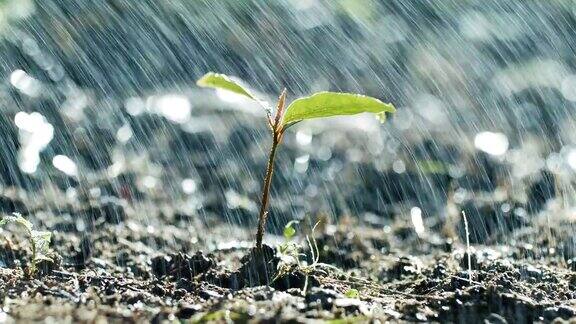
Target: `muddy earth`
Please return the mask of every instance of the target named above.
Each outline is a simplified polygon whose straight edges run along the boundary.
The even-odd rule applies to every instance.
[[[186,134],[188,161],[199,165],[193,179],[179,176],[178,165],[166,164],[160,177],[142,175],[147,169],[140,165],[113,178],[108,174],[79,181],[64,191],[60,183],[69,184],[74,178],[52,178],[37,191],[9,188],[3,192],[0,206],[5,216],[18,211],[38,229],[51,231],[50,261],[41,261],[35,274],[30,274],[31,246],[17,226],[6,226],[0,246],[0,293],[3,297],[1,319],[5,322],[52,320],[58,322],[137,322],[274,321],[307,322],[315,319],[336,322],[400,321],[477,322],[499,323],[568,320],[576,316],[576,242],[574,238],[574,214],[561,205],[566,198],[557,188],[554,175],[545,172],[525,180],[522,193],[499,183],[512,165],[479,153],[460,151],[449,144],[424,155],[450,153],[460,156],[453,163],[465,165],[459,178],[437,171],[410,171],[417,167],[408,165],[402,172],[377,168],[368,151],[352,161],[345,152],[370,136],[354,130],[338,130],[344,141],[329,148],[333,157],[323,161],[316,146],[302,146],[297,139],[306,129],[287,134],[286,145],[281,150],[272,202],[269,230],[262,253],[253,250],[258,187],[246,195],[231,188],[247,188],[264,166],[266,136],[260,144],[246,137],[252,129],[240,128],[242,132]],[[255,161],[218,159],[205,161],[206,153],[222,144],[244,149]],[[294,238],[283,237],[283,226],[291,219],[299,220]],[[294,172],[294,160],[309,151],[308,169]],[[477,167],[493,171],[493,181],[474,181]],[[312,137],[311,141],[321,143],[337,135],[325,130]],[[471,246],[467,248],[465,227],[460,211],[466,212]],[[410,147],[415,151],[432,150],[425,140]],[[160,183],[183,183],[184,189],[164,187]],[[298,183],[303,190],[281,185],[289,180]],[[227,119],[226,114],[215,114],[211,118]],[[206,184],[228,183],[224,186],[202,186]]]

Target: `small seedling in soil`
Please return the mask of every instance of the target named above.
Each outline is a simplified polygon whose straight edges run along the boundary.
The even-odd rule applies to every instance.
[[[45,261],[53,262],[52,258],[49,257],[50,253],[49,248],[51,237],[51,233],[44,231],[37,231],[33,229],[33,224],[21,216],[20,214],[15,213],[11,216],[6,216],[0,220],[0,228],[8,224],[17,224],[24,232],[24,233],[28,238],[32,251],[32,255],[28,275],[33,276],[36,272],[37,266],[40,262]]]
[[[293,227],[300,222],[293,220],[286,224],[283,233],[284,238],[284,242],[278,245],[278,254],[280,259],[277,267],[279,271],[277,277],[282,273],[281,269],[289,268],[294,265],[300,267],[300,256],[305,256],[300,251],[300,245],[293,241],[292,239],[296,234],[296,229]]]
[[[277,273],[273,281],[277,280],[292,273],[301,273],[304,277],[304,283],[302,289],[302,294],[305,295],[308,289],[310,278],[314,273],[325,269],[340,270],[337,268],[328,264],[319,262],[320,256],[320,250],[315,239],[314,234],[320,222],[317,222],[312,229],[312,232],[310,236],[306,236],[306,240],[310,251],[310,258],[312,263],[308,264],[305,262],[300,260],[300,257],[305,257],[307,256],[299,251],[303,247],[291,240],[296,233],[296,231],[293,226],[299,222],[295,221],[291,221],[285,226],[284,233],[285,240],[278,248],[278,254],[280,258],[277,268]]]
[[[353,288],[349,288],[345,293],[345,296],[349,298],[353,298],[358,299],[360,298],[360,294],[358,290]]]
[[[271,130],[272,142],[262,192],[258,226],[256,238],[256,249],[261,250],[264,231],[268,214],[269,194],[274,167],[274,161],[278,147],[282,141],[284,133],[289,127],[304,120],[345,115],[353,115],[367,112],[377,114],[382,121],[386,112],[391,113],[396,112],[393,105],[384,103],[375,98],[357,94],[330,92],[319,92],[307,97],[298,98],[288,105],[286,105],[287,90],[285,88],[280,95],[274,112],[265,102],[259,99],[240,81],[228,76],[210,72],[197,81],[198,86],[227,90],[254,100],[261,104],[266,109],[268,124]]]

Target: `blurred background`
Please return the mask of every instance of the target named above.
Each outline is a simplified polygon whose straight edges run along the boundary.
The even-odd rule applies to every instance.
[[[401,216],[427,228],[441,229],[460,208],[467,211],[474,227],[473,241],[483,242],[530,223],[533,217],[547,208],[571,212],[576,161],[575,105],[576,99],[576,2],[568,0],[444,0],[440,1],[330,0],[219,1],[191,0],[0,0],[0,20],[0,208],[4,211],[47,209],[56,214],[69,214],[87,204],[103,208],[136,208],[140,206],[166,206],[170,215],[187,215],[188,219],[217,219],[239,224],[255,224],[269,140],[264,115],[256,104],[228,94],[197,89],[194,81],[209,70],[238,76],[272,101],[285,86],[290,100],[322,89],[362,93],[393,103],[399,111],[382,125],[371,116],[315,121],[295,126],[286,136],[274,181],[270,231],[278,228],[291,219],[320,214],[334,220],[348,216],[383,227],[388,219]]]

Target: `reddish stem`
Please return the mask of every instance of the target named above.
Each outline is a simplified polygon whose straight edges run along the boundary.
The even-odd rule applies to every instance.
[[[281,120],[285,109],[286,89],[284,89],[278,100],[278,103],[275,117],[272,125],[273,141],[269,156],[262,192],[261,203],[259,214],[259,219],[258,228],[256,236],[256,247],[259,251],[262,247],[262,243],[268,214],[269,195],[274,167],[274,161],[277,149],[281,141],[283,133],[283,130],[281,126]]]

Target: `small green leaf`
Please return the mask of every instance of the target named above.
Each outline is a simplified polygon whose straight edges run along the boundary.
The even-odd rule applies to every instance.
[[[288,240],[292,238],[296,233],[296,231],[293,225],[298,224],[298,221],[293,220],[293,221],[288,222],[285,227],[283,233],[284,237]]]
[[[308,97],[299,98],[291,103],[287,108],[282,123],[284,127],[299,121],[308,119],[328,117],[344,115],[352,115],[367,112],[378,114],[387,112],[394,113],[396,108],[391,104],[387,104],[375,98],[357,94],[329,92],[320,92]]]
[[[197,81],[197,85],[201,87],[206,87],[226,90],[249,98],[258,102],[270,113],[270,108],[266,102],[256,97],[249,89],[249,87],[245,86],[242,81],[236,78],[222,74],[211,72],[209,72]]]
[[[32,232],[31,230],[31,237],[34,242],[36,246],[37,251],[40,252],[47,251],[50,243],[51,237],[51,232],[33,230]]]
[[[20,215],[22,214],[15,213],[11,216],[6,216],[2,219],[0,221],[0,226],[3,226],[10,223],[15,223],[20,225],[24,227],[29,231],[31,231],[33,226],[32,223],[27,220]]]
[[[244,86],[240,80],[236,80],[232,77],[222,74],[215,73],[209,72],[197,81],[197,85],[203,87],[208,87],[227,90],[247,97],[252,99],[257,100],[248,89]]]
[[[359,291],[356,289],[350,288],[347,292],[346,290],[345,296],[349,298],[359,298],[360,296]]]

